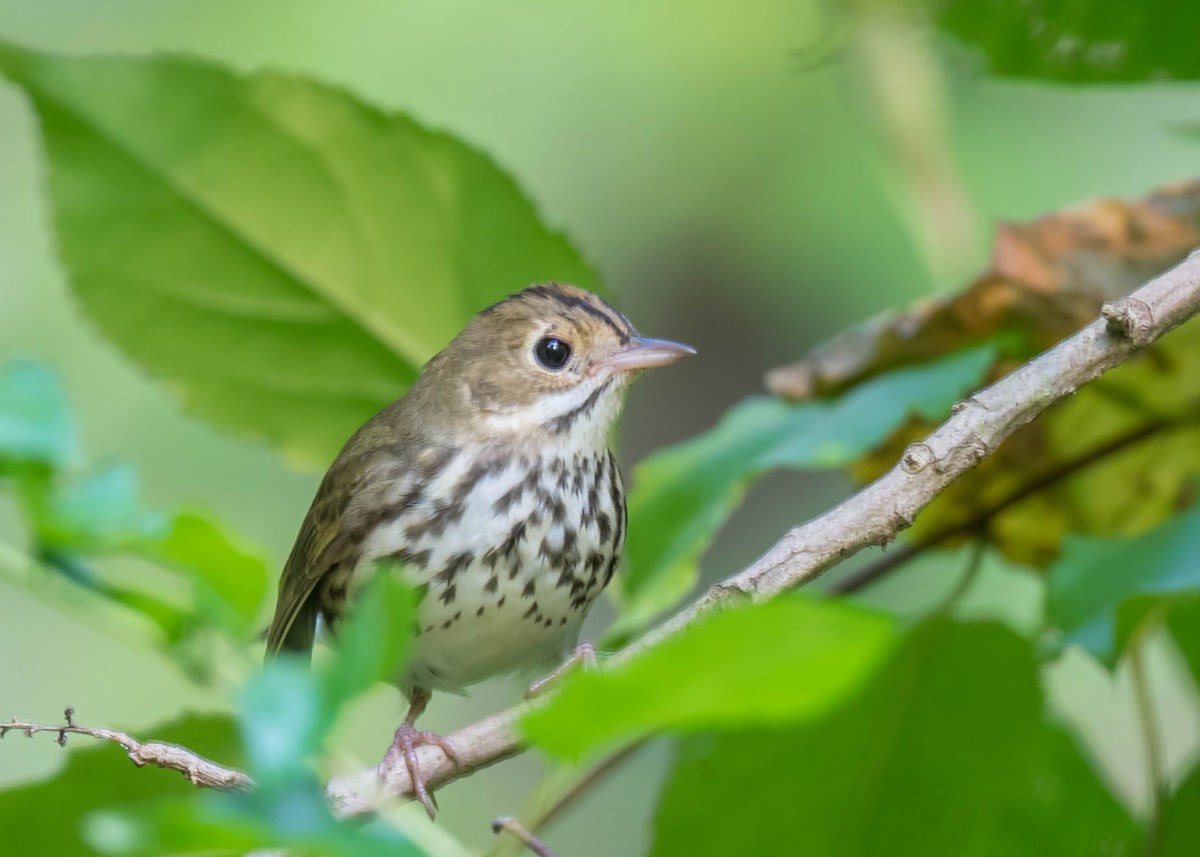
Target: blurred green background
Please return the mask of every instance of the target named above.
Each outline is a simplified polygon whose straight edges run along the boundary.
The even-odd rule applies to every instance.
[[[1173,128],[1198,120],[1197,85],[1066,87],[989,79],[971,56],[915,32],[882,50],[871,32],[848,33],[816,3],[360,2],[0,0],[0,40],[67,54],[189,52],[244,70],[272,67],[312,75],[478,145],[514,174],[551,226],[565,230],[600,271],[620,308],[645,332],[691,342],[702,356],[638,383],[621,429],[625,467],[649,451],[708,427],[731,403],[761,388],[761,373],[870,314],[962,285],[985,265],[991,226],[1105,195],[1140,196],[1159,183],[1196,175],[1198,149]],[[130,364],[77,313],[56,261],[35,118],[18,88],[0,83],[0,361],[19,354],[50,363],[64,379],[92,458],[130,461],[140,471],[151,506],[198,505],[212,510],[269,551],[272,569],[282,563],[320,474],[290,470],[272,449],[220,433],[183,412],[171,395]],[[222,702],[195,694],[160,657],[92,631],[21,590],[0,584],[0,715],[52,720],[70,703],[81,720],[138,732],[186,707],[204,710]],[[1146,801],[1133,707],[1124,673],[1113,681],[1083,658],[1068,658],[1047,675],[1052,698],[1079,721],[1116,789],[1137,807]],[[657,741],[559,822],[548,837],[569,855],[636,853],[646,840],[649,811],[671,748]],[[841,476],[771,476],[753,492],[703,561],[709,580],[739,569],[789,526],[822,510],[850,489]],[[471,846],[489,842],[488,819],[520,810],[520,791],[536,782],[540,764],[528,756],[465,780],[441,793],[442,822]],[[1189,757],[1198,744],[1195,693],[1162,653],[1152,664],[1171,761]],[[374,760],[387,741],[398,696],[381,687],[348,716],[337,743],[348,765]],[[874,589],[869,600],[905,611],[939,598],[962,563],[954,556],[926,560]],[[1040,595],[1022,574],[991,567],[970,604],[1020,623]],[[441,730],[465,724],[515,699],[514,686],[493,682],[467,700],[437,698],[424,725]],[[44,776],[65,762],[52,741],[8,741],[0,750],[0,784]],[[21,546],[15,512],[0,500],[0,540]],[[607,618],[596,610],[593,635]]]

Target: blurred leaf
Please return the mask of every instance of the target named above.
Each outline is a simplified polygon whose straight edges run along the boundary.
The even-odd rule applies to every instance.
[[[1064,633],[1066,642],[1077,644],[1108,665],[1113,665],[1120,653],[1116,632],[1116,611],[1123,601],[1135,595],[1160,594],[1200,589],[1200,506],[1171,519],[1154,530],[1133,538],[1074,537],[1066,539],[1062,556],[1048,571],[1046,619]]]
[[[1135,824],[1102,785],[1067,735],[1045,720],[1036,662],[1030,643],[996,625],[962,625],[941,618],[918,626],[872,679],[847,702],[784,729],[736,732],[685,739],[659,806],[652,854],[659,856],[701,854],[775,854],[784,842],[790,855],[1021,855],[1041,853],[1059,855],[1132,854],[1139,838]]]
[[[1181,597],[1169,612],[1166,618],[1167,628],[1186,662],[1196,685],[1200,689],[1200,591],[1189,597]]]
[[[170,642],[177,643],[186,634],[219,626],[241,641],[252,635],[268,577],[264,560],[239,544],[217,524],[192,511],[171,516],[143,509],[137,477],[132,468],[119,463],[92,474],[46,482],[37,493],[28,492],[27,507],[45,561],[68,577],[150,617],[163,630]],[[82,557],[113,555],[144,558],[181,576],[192,585],[191,611],[173,607],[147,590],[114,585],[89,569]]]
[[[272,660],[251,676],[242,690],[239,705],[242,740],[248,754],[250,775],[265,788],[273,788],[282,783],[311,776],[311,760],[318,752],[333,722],[334,712],[326,708],[315,676],[306,663],[297,658],[284,656]]]
[[[39,510],[34,522],[41,543],[62,550],[75,550],[90,553],[103,553],[138,547],[145,542],[162,539],[166,535],[169,522],[165,515],[146,511],[142,508],[137,476],[129,465],[115,463],[97,472],[69,478],[48,494],[44,508]]]
[[[176,853],[204,853],[209,850],[279,847],[331,855],[418,855],[424,853],[396,831],[381,825],[371,828],[337,822],[331,814],[313,764],[343,705],[381,679],[392,679],[398,674],[408,649],[415,612],[415,593],[396,574],[376,573],[358,596],[347,622],[337,628],[335,657],[315,672],[304,659],[286,655],[274,658],[248,680],[240,698],[240,725],[250,773],[259,787],[249,794],[143,808],[102,820],[98,835],[104,835],[104,825],[124,825],[131,832],[123,838],[133,845],[119,853],[139,854]]]
[[[380,564],[380,569],[355,597],[354,607],[336,631],[333,659],[313,671],[305,659],[284,655],[272,659],[247,682],[242,694],[240,709],[244,742],[251,761],[250,772],[255,779],[269,787],[311,773],[311,760],[318,754],[342,706],[380,680],[394,680],[400,672],[412,641],[416,602],[415,592],[396,574],[387,573],[387,564]]]
[[[0,790],[0,830],[4,830],[4,853],[15,855],[54,855],[60,857],[94,857],[96,852],[83,841],[82,819],[93,810],[114,804],[169,795],[195,795],[196,788],[178,773],[154,768],[135,768],[123,750],[110,743],[91,742],[82,736],[71,736],[65,767],[48,779]],[[223,764],[239,766],[239,749],[232,721],[226,716],[190,715],[175,723],[143,731],[156,739],[180,744]],[[4,741],[26,740],[17,733],[10,733]],[[52,736],[41,735],[29,740],[52,740]]]
[[[817,401],[796,405],[769,398],[751,398],[732,409],[714,429],[645,459],[635,468],[633,489],[629,501],[629,515],[638,525],[630,530],[627,552],[630,569],[622,581],[624,608],[610,635],[618,635],[640,627],[689,591],[697,578],[697,561],[725,519],[735,509],[753,479],[771,469],[781,467],[820,469],[843,467],[879,443],[912,412],[934,420],[944,417],[957,399],[972,388],[995,356],[991,348],[981,346],[924,366],[906,368],[871,380],[833,401]]]
[[[364,826],[356,823],[338,823],[332,816],[321,790],[313,781],[264,796],[262,792],[239,795],[199,794],[189,801],[180,799],[148,801],[125,808],[95,813],[87,819],[87,837],[102,853],[156,857],[163,855],[242,855],[267,849],[285,849],[288,854],[320,855],[324,857],[420,857],[426,853],[396,830],[379,821]]]
[[[839,602],[792,596],[758,606],[722,610],[622,666],[574,675],[547,705],[533,709],[523,720],[524,731],[532,741],[555,756],[574,757],[597,746],[656,730],[693,731],[704,728],[777,724],[817,716],[861,685],[890,652],[896,634],[891,618]]]
[[[1143,636],[1158,629],[1165,629],[1174,642],[1198,687],[1200,687],[1200,587],[1169,591],[1165,594],[1134,594],[1121,601],[1115,612],[1114,651],[1123,654]]]
[[[215,618],[230,615],[225,627],[242,635],[254,628],[261,603],[266,591],[268,575],[265,562],[254,547],[240,543],[240,539],[217,523],[196,512],[182,512],[176,514],[165,537],[149,547],[148,553],[162,563],[180,570],[191,578],[194,584],[194,601],[201,614]]]
[[[560,279],[594,288],[597,276],[562,236],[548,231],[519,187],[485,155],[448,134],[431,132],[400,113],[385,113],[343,92],[299,76],[265,72],[242,76],[191,58],[89,59],[50,56],[0,44],[0,73],[26,90],[41,120],[61,254],[80,302],[105,333],[145,369],[168,382],[197,413],[221,425],[270,439],[294,457],[326,463],[355,428],[404,391],[422,364],[459,331],[473,313],[535,280]]]
[[[982,50],[994,74],[1010,77],[1043,79],[1070,83],[1131,82],[1200,79],[1200,59],[1190,34],[1200,31],[1200,7],[1166,0],[1145,0],[1136,4],[1095,2],[1088,0],[938,0],[934,5],[938,26],[957,38]]]
[[[948,548],[983,535],[1011,561],[1043,568],[1055,559],[1066,533],[1134,535],[1152,527],[1190,501],[1200,465],[1200,324],[1182,327],[1017,432],[979,466],[951,485],[919,516],[907,537]],[[1000,227],[990,268],[958,295],[920,303],[902,315],[880,319],[835,338],[798,363],[770,373],[767,386],[781,394],[802,398],[851,386],[894,367],[987,339],[1004,341],[1001,359],[989,370],[989,378],[997,378],[1097,317],[1103,302],[1121,296],[1183,258],[1200,240],[1200,182],[1187,182],[1165,188],[1140,201],[1101,200],[1023,224]],[[856,479],[867,483],[893,465],[905,446],[929,432],[933,421],[913,419],[853,466]]]
[[[1170,797],[1164,806],[1163,821],[1162,847],[1159,853],[1164,857],[1192,857],[1200,852],[1200,767],[1196,767]]]
[[[390,572],[391,564],[382,561],[377,572],[356,598],[349,619],[337,629],[336,658],[321,673],[321,685],[326,707],[334,710],[380,681],[395,681],[405,664],[414,634],[416,613],[416,593],[399,575]]]
[[[55,373],[41,364],[25,360],[11,360],[0,369],[0,474],[8,463],[29,463],[59,467],[65,465],[78,451],[78,439],[65,394]]]

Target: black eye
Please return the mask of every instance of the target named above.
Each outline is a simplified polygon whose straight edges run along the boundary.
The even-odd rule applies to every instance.
[[[556,371],[561,369],[566,365],[571,353],[571,346],[561,339],[554,337],[544,337],[535,346],[534,353],[539,363],[545,368]]]

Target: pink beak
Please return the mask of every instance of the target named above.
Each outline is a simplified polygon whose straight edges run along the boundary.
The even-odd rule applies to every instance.
[[[664,339],[658,339],[638,336],[631,339],[628,346],[600,365],[619,371],[639,370],[668,365],[697,353],[695,348],[684,344]]]

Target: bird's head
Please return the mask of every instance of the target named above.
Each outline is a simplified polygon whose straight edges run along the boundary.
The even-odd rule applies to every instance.
[[[595,432],[603,437],[620,410],[628,384],[641,370],[669,364],[695,353],[695,349],[680,343],[640,336],[623,314],[592,293],[570,285],[552,283],[532,286],[482,311],[429,365],[422,381],[457,390],[456,410],[464,410],[476,429],[491,434],[536,437]]]

